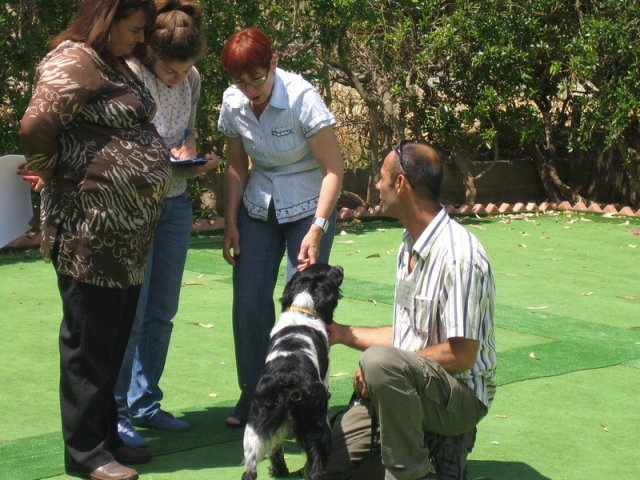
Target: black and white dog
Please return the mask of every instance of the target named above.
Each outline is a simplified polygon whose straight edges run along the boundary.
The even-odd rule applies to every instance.
[[[333,314],[341,295],[340,289],[343,279],[342,267],[316,263],[295,274],[287,284],[281,299],[282,312],[279,320],[272,330],[269,348],[263,372],[255,391],[244,435],[244,455],[245,469],[242,480],[253,480],[257,478],[257,464],[269,453],[271,461],[270,475],[281,477],[289,475],[284,459],[281,443],[288,436],[294,436],[307,454],[306,479],[318,480],[323,477],[330,449],[330,428],[328,422],[328,383],[329,345],[326,325],[333,323]]]

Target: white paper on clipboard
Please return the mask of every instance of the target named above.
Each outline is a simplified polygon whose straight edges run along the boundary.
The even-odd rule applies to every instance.
[[[30,229],[29,223],[33,214],[31,201],[30,184],[22,179],[16,172],[19,165],[26,162],[25,156],[19,155],[5,155],[0,158],[0,248],[4,246],[22,235]]]

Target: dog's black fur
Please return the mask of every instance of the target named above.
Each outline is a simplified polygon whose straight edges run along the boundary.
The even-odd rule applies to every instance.
[[[326,325],[333,323],[333,313],[341,297],[340,288],[343,278],[342,267],[316,263],[295,274],[287,284],[281,299],[282,311],[279,321],[272,330],[268,354],[263,372],[255,391],[244,436],[245,471],[242,476],[242,480],[254,480],[257,476],[256,465],[266,454],[270,454],[272,476],[285,476],[289,475],[280,444],[288,436],[294,436],[307,454],[306,477],[311,480],[319,480],[323,477],[330,448],[330,428],[328,422],[328,389],[329,344]]]

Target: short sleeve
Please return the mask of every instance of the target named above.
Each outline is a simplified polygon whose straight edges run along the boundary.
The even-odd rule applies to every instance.
[[[223,93],[223,98],[220,115],[218,121],[218,130],[223,133],[226,137],[233,138],[237,138],[241,135],[233,123],[233,113],[229,99],[233,92],[228,89]]]
[[[195,67],[192,67],[188,75],[188,80],[190,85],[191,91],[191,106],[190,115],[188,121],[188,127],[191,131],[195,129],[196,117],[198,103],[201,95],[201,79],[200,75],[198,71]]]
[[[328,126],[332,126],[336,124],[335,118],[326,105],[318,91],[314,88],[309,88],[302,93],[298,99],[298,104],[300,109],[300,113],[299,117],[305,137],[309,138],[323,128]]]

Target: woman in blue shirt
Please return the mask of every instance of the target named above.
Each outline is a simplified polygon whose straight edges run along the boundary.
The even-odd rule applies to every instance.
[[[335,229],[335,205],[341,189],[343,174],[343,162],[334,129],[335,119],[314,87],[300,76],[277,68],[277,59],[270,40],[261,30],[252,27],[237,32],[228,39],[221,54],[221,63],[233,83],[224,93],[218,127],[227,137],[227,159],[224,178],[225,200],[225,229],[223,247],[224,259],[233,266],[234,299],[233,304],[233,321],[238,377],[241,395],[233,413],[227,420],[227,426],[235,427],[243,426],[247,418],[251,399],[265,360],[270,331],[276,321],[273,297],[279,266],[286,250],[288,259],[287,280],[297,271],[317,261],[328,262]]]

